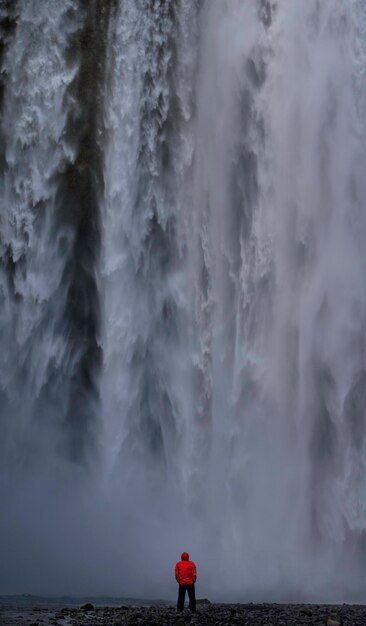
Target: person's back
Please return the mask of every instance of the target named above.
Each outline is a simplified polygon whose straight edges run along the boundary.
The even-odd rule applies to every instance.
[[[175,569],[175,577],[179,585],[179,590],[177,606],[177,611],[182,611],[184,607],[185,592],[188,591],[189,599],[189,606],[191,611],[194,612],[196,608],[195,591],[195,587],[194,587],[197,577],[197,572],[195,563],[189,560],[189,556],[187,552],[183,552],[181,556],[181,561],[177,562]]]

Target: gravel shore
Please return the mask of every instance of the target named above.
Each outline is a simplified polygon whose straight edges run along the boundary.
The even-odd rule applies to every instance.
[[[142,606],[96,607],[89,605],[82,607],[42,608],[37,606],[25,608],[9,607],[2,607],[0,618],[0,626],[167,626],[172,625],[181,626],[293,626],[366,626],[366,605],[345,605],[245,604],[213,604],[203,602],[198,605],[196,614],[192,614],[186,609],[183,614],[177,614],[174,606]]]

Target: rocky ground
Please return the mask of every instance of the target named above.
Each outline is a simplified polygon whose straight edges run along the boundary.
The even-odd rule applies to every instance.
[[[167,626],[171,624],[175,626],[287,626],[366,626],[366,606],[350,605],[313,605],[257,604],[212,604],[207,601],[201,601],[198,605],[196,614],[192,614],[186,609],[183,614],[177,614],[174,607],[165,605],[147,606],[94,607],[91,603],[81,607],[46,608],[37,606],[18,609],[14,606],[1,608],[0,617],[0,626],[143,626]]]

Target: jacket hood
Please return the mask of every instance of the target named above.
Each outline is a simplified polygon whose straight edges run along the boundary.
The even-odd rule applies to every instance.
[[[188,561],[189,559],[189,554],[187,552],[183,552],[181,555],[181,560],[184,561]]]

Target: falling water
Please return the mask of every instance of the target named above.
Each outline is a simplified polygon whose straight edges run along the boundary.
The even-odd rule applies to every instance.
[[[171,568],[182,548],[191,551],[199,565],[200,593],[218,598],[351,600],[363,598],[366,518],[366,285],[364,280],[366,227],[366,9],[362,0],[119,0],[16,1],[0,3],[0,200],[1,204],[0,275],[1,312],[0,393],[0,497],[5,506],[0,517],[0,546],[7,565],[0,577],[0,592],[87,593],[171,597],[175,591]]]

